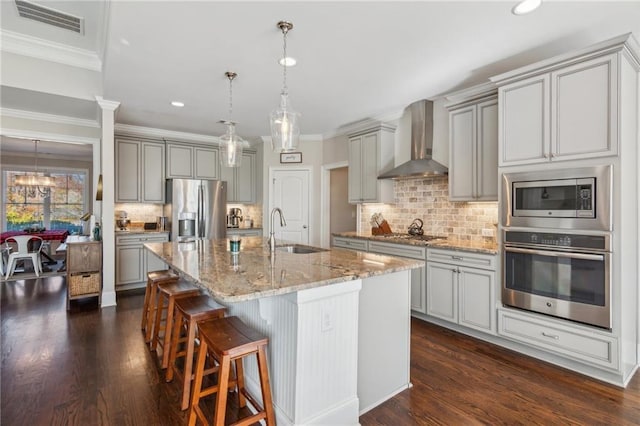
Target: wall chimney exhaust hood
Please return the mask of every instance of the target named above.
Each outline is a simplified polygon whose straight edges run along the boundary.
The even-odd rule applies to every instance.
[[[411,114],[411,160],[393,169],[378,176],[378,179],[404,179],[408,178],[440,176],[448,174],[448,168],[432,159],[433,139],[433,101],[422,100],[413,103],[408,107]]]

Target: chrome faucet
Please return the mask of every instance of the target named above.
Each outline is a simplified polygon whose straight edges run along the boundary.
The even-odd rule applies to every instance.
[[[271,253],[275,253],[275,246],[276,248],[275,240],[274,221],[275,213],[278,212],[280,219],[280,226],[286,226],[286,222],[281,209],[277,207],[272,209],[270,217],[270,235],[268,241],[269,248]]]

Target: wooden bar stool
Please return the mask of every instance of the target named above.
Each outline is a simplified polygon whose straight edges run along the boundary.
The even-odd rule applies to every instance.
[[[187,410],[189,403],[190,389],[193,377],[193,368],[197,331],[196,322],[204,321],[223,317],[226,311],[225,307],[217,303],[210,297],[206,295],[192,296],[175,300],[174,325],[171,335],[171,343],[168,367],[166,373],[166,382],[172,381],[175,373],[182,382],[182,391],[181,410]],[[184,357],[184,362],[182,370],[175,360]],[[180,343],[185,343],[184,349],[179,350]],[[185,334],[181,336],[181,329],[185,330]]]
[[[177,282],[179,278],[177,274],[170,270],[159,270],[148,272],[144,302],[142,313],[141,328],[145,333],[145,343],[149,343],[152,337],[153,325],[155,321],[155,314],[157,295],[157,285],[162,282]]]
[[[151,351],[157,350],[158,345],[162,348],[161,368],[167,368],[169,357],[170,340],[173,323],[174,305],[176,299],[181,298],[199,295],[200,291],[198,287],[184,280],[180,280],[176,282],[160,283],[157,285],[158,291],[158,297],[155,322],[151,344]],[[164,322],[162,320],[162,315],[166,310],[166,318]]]
[[[238,317],[232,316],[198,323],[200,341],[190,406],[189,425],[194,426],[198,419],[206,425],[210,425],[199,405],[200,398],[216,393],[214,419],[214,426],[224,426],[229,385],[236,382],[240,407],[245,407],[247,399],[257,412],[253,415],[240,420],[233,425],[249,425],[264,419],[268,426],[275,425],[275,416],[272,404],[272,399],[265,350],[269,340],[244,324]],[[243,358],[252,354],[256,354],[261,386],[262,397],[264,408],[247,392],[244,386],[244,377],[242,363]],[[202,385],[205,369],[205,362],[208,351],[219,363],[217,384],[202,390]],[[229,381],[231,365],[235,360],[236,374],[236,380]]]

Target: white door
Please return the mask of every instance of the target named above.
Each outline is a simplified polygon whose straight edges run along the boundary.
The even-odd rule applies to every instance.
[[[282,240],[303,244],[309,244],[309,170],[273,170],[271,206],[270,204],[269,214],[274,207],[278,207],[282,210],[286,223],[286,227],[281,227],[279,219],[276,214],[274,225],[275,234],[278,245]]]

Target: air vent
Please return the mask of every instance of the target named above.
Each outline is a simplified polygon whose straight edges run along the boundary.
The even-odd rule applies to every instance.
[[[29,19],[75,32],[79,34],[84,34],[84,19],[71,15],[46,7],[22,0],[15,0],[16,5],[18,10],[19,16]]]

